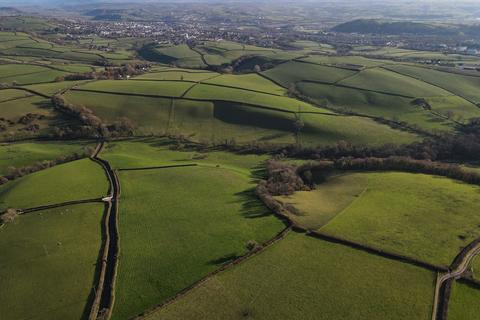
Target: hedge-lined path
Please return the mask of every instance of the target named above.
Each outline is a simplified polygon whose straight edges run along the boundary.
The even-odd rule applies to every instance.
[[[100,142],[97,146],[94,153],[90,159],[102,166],[108,178],[110,186],[109,191],[109,196],[103,199],[107,202],[103,224],[105,236],[104,246],[102,256],[102,262],[100,274],[96,288],[94,300],[90,310],[89,320],[101,319],[106,320],[110,318],[112,313],[115,299],[115,284],[118,265],[119,250],[118,213],[118,199],[120,195],[120,186],[117,174],[111,167],[108,161],[98,158],[104,146],[104,142]]]
[[[450,295],[450,291],[453,281],[459,279],[467,272],[468,268],[475,257],[477,257],[480,253],[480,238],[479,238],[463,249],[452,264],[451,270],[447,273],[438,276],[435,291],[435,299],[432,320],[447,320],[448,306]]]

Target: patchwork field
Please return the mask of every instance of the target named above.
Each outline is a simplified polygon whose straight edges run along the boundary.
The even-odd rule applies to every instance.
[[[120,236],[122,240],[119,274],[117,281],[116,305],[112,319],[124,319],[135,315],[163,301],[220,266],[224,263],[246,252],[245,245],[250,239],[261,243],[271,238],[282,229],[283,225],[249,194],[249,190],[254,186],[247,177],[223,168],[188,167],[139,171],[121,172],[120,177],[122,184],[122,200],[120,210]]]
[[[185,296],[148,317],[147,319],[241,319],[249,318],[260,319],[407,319],[431,319],[433,295],[432,294],[435,276],[431,272],[412,266],[384,259],[342,246],[321,241],[299,234],[293,233],[261,254],[212,278]],[[408,288],[407,292],[401,288]]]
[[[30,142],[23,142],[11,144],[0,144],[0,176],[5,175],[8,171],[9,167],[14,167],[18,168],[46,160],[52,160],[62,156],[70,155],[74,153],[83,153],[85,147],[91,147],[95,146],[91,143],[79,141],[77,142],[42,142],[32,141]]]
[[[0,186],[0,212],[8,208],[18,208],[22,209],[65,202],[67,201],[100,198],[106,195],[108,191],[107,179],[103,170],[99,165],[88,159],[84,159],[60,165],[28,175],[10,182],[4,185]],[[78,175],[79,171],[83,174]]]
[[[0,263],[0,278],[3,286],[0,292],[0,312],[5,319],[84,319],[88,314],[88,305],[95,286],[96,265],[98,261],[102,238],[101,223],[103,212],[103,204],[82,204],[28,214],[17,217],[15,221],[0,229],[0,249],[2,256]]]
[[[450,265],[460,249],[467,245],[480,235],[480,219],[476,213],[480,209],[476,200],[480,191],[479,187],[470,185],[444,178],[420,174],[398,173],[355,173],[351,179],[367,179],[362,195],[357,197],[353,194],[349,203],[345,208],[339,207],[336,217],[319,229],[321,232],[400,254],[412,257],[438,265]],[[312,208],[310,213],[306,211],[310,219],[309,223],[320,224],[324,219],[325,213]],[[319,191],[324,186],[318,185]],[[329,191],[329,184],[325,192]]]

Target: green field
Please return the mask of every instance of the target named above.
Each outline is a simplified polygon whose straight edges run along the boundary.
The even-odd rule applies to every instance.
[[[155,81],[125,81],[105,80],[85,84],[85,85],[78,87],[81,89],[87,90],[102,91],[112,93],[123,93],[135,95],[135,94],[172,97],[180,97],[186,90],[192,86],[193,83],[176,81],[161,81],[163,82]]]
[[[75,86],[83,84],[86,81],[65,81],[63,82],[56,82],[52,83],[38,84],[26,86],[24,87],[37,92],[48,96],[52,96],[58,93],[63,90],[71,88]]]
[[[122,194],[120,213],[121,256],[116,291],[116,303],[112,319],[124,319],[138,314],[172,296],[177,292],[218,268],[223,263],[245,253],[245,245],[250,239],[261,243],[272,237],[283,228],[282,223],[275,218],[247,191],[255,186],[249,178],[230,170],[212,167],[189,167],[181,168],[126,172],[121,172]]]
[[[318,65],[310,63],[306,63],[291,61],[279,65],[273,69],[263,72],[264,75],[285,87],[285,88],[289,88],[291,85],[303,80],[315,81],[329,83],[334,83],[340,80],[355,74],[354,71],[331,67]]]
[[[450,93],[437,87],[433,86],[421,81],[383,69],[377,68],[375,69],[369,69],[362,71],[355,75],[345,80],[339,82],[339,84],[362,89],[383,92],[391,94],[396,94],[414,98],[417,97],[429,97],[448,96]]]
[[[360,197],[352,197],[347,207],[337,213],[336,217],[327,224],[319,229],[323,233],[332,235],[392,252],[412,257],[438,265],[450,265],[460,249],[469,244],[480,235],[480,218],[477,214],[480,209],[480,205],[477,200],[480,188],[475,186],[440,177],[420,174],[392,173],[354,173],[353,175],[366,177],[367,182]],[[309,216],[319,218],[319,225],[323,220],[322,212],[313,208]],[[321,183],[317,188],[322,189]]]
[[[476,103],[480,103],[480,94],[478,89],[480,85],[480,77],[467,76],[434,70],[420,67],[404,65],[397,65],[395,66],[389,66],[390,69],[414,78],[420,79],[449,91],[452,93]]]
[[[133,80],[146,80],[169,81],[195,81],[193,82],[199,81],[203,81],[219,75],[218,73],[203,71],[205,72],[198,72],[184,71],[180,69],[178,71],[174,69],[168,69],[163,71],[153,71],[149,73],[143,74],[132,79]]]
[[[60,165],[28,175],[10,182],[4,185],[0,186],[0,212],[10,207],[13,208],[28,208],[51,204],[61,203],[67,201],[99,198],[107,195],[108,189],[108,181],[101,166],[88,159],[84,159]]]
[[[339,245],[330,243],[293,233],[261,254],[250,259],[212,278],[179,300],[147,318],[160,320],[189,319],[315,319],[323,320],[350,319],[419,319],[431,319],[431,315],[435,274],[420,268],[375,256]]]
[[[299,83],[298,90],[311,98],[320,105],[331,108],[398,121],[402,121],[429,131],[436,130],[452,131],[454,128],[454,123],[420,107],[412,104],[413,99],[405,98],[368,91],[315,83]],[[469,118],[480,115],[480,110],[472,105],[468,106],[464,104],[460,98],[452,97],[443,97],[437,98],[429,99],[433,111],[443,113],[450,110],[456,115],[461,115],[465,118]]]
[[[480,305],[478,302],[480,299],[480,288],[471,286],[470,285],[458,282],[454,282],[450,298],[448,312],[448,320],[473,320],[478,319],[478,315],[480,314]]]
[[[273,94],[280,95],[285,95],[286,93],[285,89],[264,78],[260,76],[255,74],[235,75],[229,75],[225,74],[214,78],[210,80],[204,81],[204,83],[208,83],[229,86],[248,89],[249,90],[260,91]]]
[[[83,153],[85,147],[94,147],[94,144],[82,141],[68,142],[51,142],[47,141],[43,142],[33,142],[22,142],[10,144],[0,144],[0,176],[7,173],[9,167],[16,167],[18,168],[46,160],[51,160],[56,159],[62,156],[67,156],[76,153]]]
[[[325,225],[336,216],[350,205],[354,198],[361,196],[368,182],[367,175],[339,174],[329,178],[328,180],[312,191],[305,191],[295,192],[293,195],[277,197],[277,199],[283,203],[293,205],[301,213],[297,215],[292,214],[290,217],[294,223],[307,229],[311,230],[315,230]]]
[[[305,146],[311,146],[332,145],[340,141],[344,141],[359,145],[368,145],[377,146],[392,143],[399,145],[404,144],[411,143],[419,140],[419,136],[403,131],[393,129],[386,125],[380,124],[370,119],[353,116],[336,116],[312,114],[302,114],[300,117],[304,124],[304,128],[300,131],[300,143]]]
[[[267,155],[245,154],[237,154],[229,152],[215,150],[215,148],[208,149],[204,152],[199,152],[192,150],[171,150],[175,145],[173,140],[165,138],[140,138],[121,141],[112,142],[108,144],[102,153],[102,157],[106,159],[115,168],[128,168],[149,167],[187,164],[191,164],[195,163],[199,165],[210,166],[219,166],[233,170],[244,174],[250,176],[252,170],[257,169],[270,157]]]
[[[3,319],[84,319],[88,314],[88,301],[95,285],[95,276],[101,243],[101,221],[103,213],[103,204],[83,204],[33,213],[20,216],[13,222],[0,229],[0,249],[2,256],[0,263],[0,277],[2,285],[0,292],[0,312]]]

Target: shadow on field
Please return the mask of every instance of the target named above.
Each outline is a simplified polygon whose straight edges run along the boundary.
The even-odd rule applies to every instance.
[[[209,261],[208,264],[213,265],[223,265],[230,262],[235,260],[239,258],[241,256],[239,256],[235,253],[230,253],[232,254],[228,254],[223,257]]]
[[[245,217],[250,219],[266,217],[272,214],[257,197],[255,193],[255,189],[253,188],[234,194],[241,200],[239,200],[242,204],[241,214]]]

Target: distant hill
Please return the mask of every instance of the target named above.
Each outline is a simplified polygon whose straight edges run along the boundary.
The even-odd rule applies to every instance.
[[[459,36],[457,35],[465,34],[475,36],[479,36],[480,26],[450,25],[442,25],[403,21],[388,21],[368,19],[358,19],[335,26],[331,31],[346,33],[374,34],[395,35],[407,34],[428,35]]]
[[[12,7],[0,7],[0,16],[4,16],[19,15],[23,13],[22,11]]]

